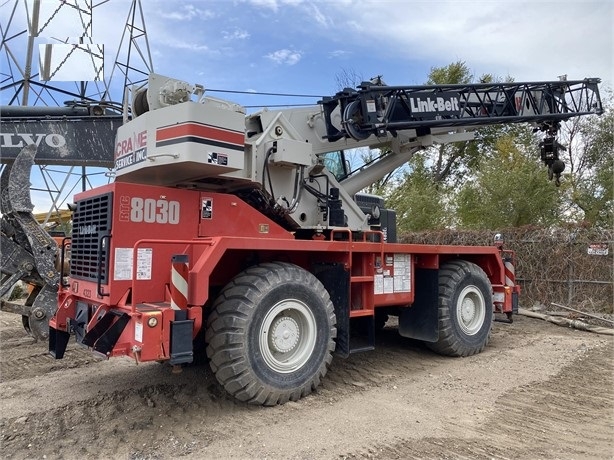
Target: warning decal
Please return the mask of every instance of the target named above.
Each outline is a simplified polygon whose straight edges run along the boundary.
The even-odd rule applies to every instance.
[[[212,205],[213,199],[211,198],[204,198],[202,199],[201,212],[201,218],[204,219],[212,219]]]
[[[411,289],[411,260],[409,254],[394,254],[394,292],[409,292]]]
[[[133,256],[133,248],[115,248],[114,269],[114,280],[118,281],[123,280],[132,280]],[[153,252],[152,248],[139,248],[137,251],[137,280],[150,280],[152,275],[152,260]]]

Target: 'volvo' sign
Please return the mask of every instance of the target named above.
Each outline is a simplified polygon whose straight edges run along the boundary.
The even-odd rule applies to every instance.
[[[118,116],[84,117],[75,118],[65,117],[56,119],[52,118],[7,118],[3,116],[0,120],[0,143],[1,153],[0,158],[2,163],[12,163],[23,148],[28,145],[37,145],[36,164],[114,167],[114,158],[115,138],[117,129],[122,123],[122,118]]]

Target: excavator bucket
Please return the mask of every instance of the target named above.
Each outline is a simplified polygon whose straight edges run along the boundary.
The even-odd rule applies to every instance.
[[[22,314],[24,327],[35,339],[46,340],[49,334],[48,322],[57,308],[57,293],[61,276],[55,266],[59,248],[56,242],[38,223],[32,213],[33,207],[29,193],[30,175],[37,149],[36,145],[28,145],[22,149],[13,163],[6,166],[0,178],[1,243],[0,260],[1,265],[0,300],[0,310]],[[29,287],[29,294],[25,301],[10,301],[10,296],[18,282],[25,282]]]

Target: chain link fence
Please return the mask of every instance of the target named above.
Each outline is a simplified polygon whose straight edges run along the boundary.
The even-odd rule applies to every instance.
[[[587,312],[596,313],[613,313],[614,299],[614,231],[601,230],[579,226],[544,228],[527,227],[504,230],[505,248],[514,250],[517,256],[516,273],[517,282],[521,285],[520,305],[525,308],[530,308],[538,304],[551,309],[551,303],[557,303]],[[488,245],[493,245],[494,232],[486,231],[450,231],[446,230],[402,235],[399,241],[405,243],[430,244]]]

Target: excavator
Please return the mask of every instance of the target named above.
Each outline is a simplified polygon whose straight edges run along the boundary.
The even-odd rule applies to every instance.
[[[232,397],[251,404],[276,405],[305,396],[321,383],[333,358],[374,349],[374,336],[383,316],[399,316],[399,335],[420,340],[440,355],[467,356],[481,352],[488,342],[494,313],[512,314],[517,310],[519,288],[514,279],[514,254],[498,245],[481,247],[402,244],[397,242],[394,211],[386,208],[382,199],[359,191],[394,170],[425,146],[471,140],[477,128],[493,124],[528,123],[546,134],[540,153],[551,177],[558,180],[564,168],[555,137],[561,123],[570,118],[603,113],[597,78],[569,81],[418,86],[388,86],[372,81],[344,90],[309,107],[262,111],[249,115],[235,102],[207,96],[205,87],[151,73],[147,88],[133,94],[132,119],[118,128],[114,148],[115,182],[75,195],[71,238],[59,253],[65,259],[70,244],[70,265],[46,283],[57,287],[57,301],[44,312],[54,312],[49,323],[49,353],[62,360],[71,337],[100,357],[128,357],[138,362],[167,362],[177,370],[204,352],[217,379]],[[359,147],[386,150],[386,155],[356,171],[349,170],[344,151]],[[10,205],[13,212],[26,212],[27,206]],[[24,154],[33,158],[34,148]]]
[[[122,123],[123,117],[116,107],[92,102],[72,102],[63,107],[39,107],[1,106],[0,133],[1,160],[4,166],[0,180],[1,239],[0,244],[0,310],[21,315],[24,327],[33,338],[44,341],[48,339],[48,324],[55,311],[61,265],[68,263],[68,257],[62,262],[60,249],[64,236],[41,227],[40,217],[32,213],[34,208],[30,196],[30,174],[35,162],[42,165],[71,165],[113,167],[113,148],[117,129]],[[27,286],[27,299],[11,300],[11,293],[20,282]],[[72,219],[70,210],[60,210],[57,214],[64,225]]]

